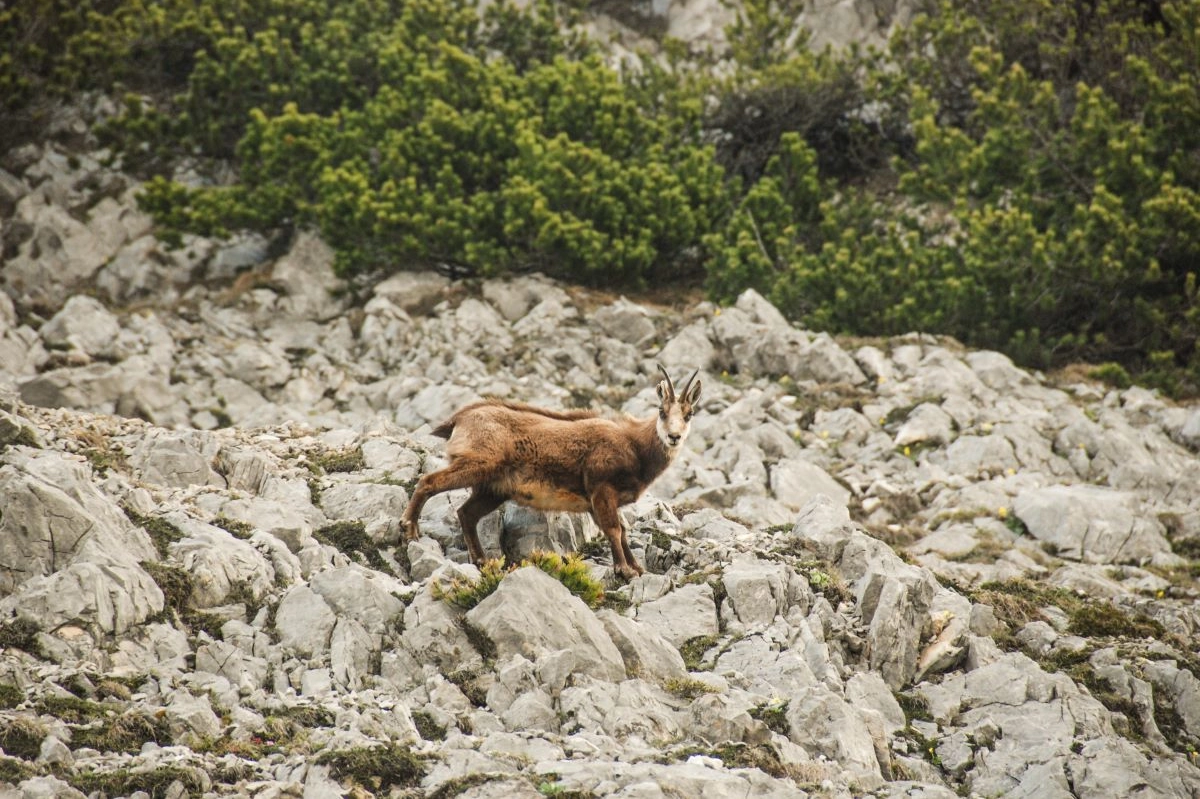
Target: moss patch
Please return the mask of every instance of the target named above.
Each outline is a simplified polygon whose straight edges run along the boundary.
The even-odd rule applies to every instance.
[[[785,701],[765,703],[751,708],[748,712],[751,718],[761,721],[772,731],[785,736],[789,734],[790,728],[786,716],[789,704]]]
[[[694,637],[684,642],[679,648],[688,672],[701,670],[701,662],[705,653],[717,643],[719,636],[711,635]]]
[[[181,568],[161,563],[145,561],[140,564],[150,575],[164,595],[165,610],[174,610],[181,615],[185,612],[193,590],[193,581],[191,575]]]
[[[235,537],[244,540],[248,540],[253,535],[254,527],[246,522],[221,515],[213,519],[212,524],[228,532]]]
[[[34,707],[38,713],[53,716],[62,721],[73,724],[87,723],[93,720],[103,718],[112,710],[111,706],[72,696],[65,697],[59,696],[46,696],[39,699],[34,703]]]
[[[152,797],[166,796],[170,787],[177,782],[181,783],[188,792],[198,794],[204,790],[206,779],[201,771],[177,766],[165,766],[156,769],[144,771],[140,770],[124,769],[109,772],[89,771],[72,774],[66,779],[73,787],[86,794],[98,793],[109,796],[126,796],[139,791],[144,791]]]
[[[360,448],[355,447],[336,450],[327,450],[310,456],[309,462],[324,473],[341,473],[359,471],[365,468],[365,460]]]
[[[0,728],[0,746],[7,754],[12,755],[24,760],[33,760],[39,755],[41,743],[48,733],[48,728],[37,719],[29,716],[19,716],[10,720]]]
[[[41,651],[40,646],[37,641],[37,636],[40,631],[39,626],[32,620],[22,617],[18,617],[10,621],[0,624],[0,648],[4,649],[15,648],[39,657]]]
[[[16,707],[24,701],[24,695],[22,691],[14,685],[6,684],[0,684],[0,709],[11,709]]]
[[[364,522],[360,520],[342,520],[325,526],[315,531],[314,536],[319,542],[333,547],[375,570],[396,576],[392,567],[381,555],[379,546],[367,535]]]
[[[666,762],[682,762],[695,755],[717,758],[728,768],[756,768],[776,778],[785,778],[789,775],[778,754],[774,748],[767,744],[751,745],[739,742],[728,742],[712,747],[688,747],[672,752]]]
[[[600,607],[605,601],[604,586],[592,577],[587,563],[578,555],[563,557],[559,554],[540,550],[533,552],[519,564],[506,568],[503,559],[488,560],[480,566],[481,578],[475,581],[454,580],[446,587],[434,582],[432,590],[435,597],[461,608],[469,609],[477,605],[498,588],[500,583],[508,573],[520,567],[531,565],[536,566],[559,581],[592,608]]]
[[[520,565],[534,565],[560,582],[593,609],[600,607],[605,600],[605,591],[603,585],[592,577],[589,567],[579,555],[570,555],[565,557],[553,552],[535,550]]]
[[[1070,612],[1069,632],[1086,637],[1095,636],[1160,639],[1165,635],[1166,631],[1162,624],[1142,614],[1129,613],[1111,604],[1104,602],[1090,602],[1081,605]]]
[[[1160,623],[1140,613],[1130,613],[1107,601],[1094,600],[1063,588],[1042,585],[1029,580],[1017,579],[1009,581],[986,583],[970,595],[972,601],[992,606],[996,617],[1008,625],[1008,633],[996,636],[997,642],[1006,649],[1020,648],[1011,636],[1030,620],[1046,620],[1040,609],[1054,605],[1067,614],[1069,621],[1068,632],[1085,637],[1105,637],[1135,639],[1149,637],[1162,638],[1167,632]]]
[[[0,757],[0,783],[9,783],[16,784],[37,775],[37,769],[19,759],[11,757]]]
[[[104,752],[115,752],[138,753],[146,742],[154,742],[160,745],[170,745],[172,741],[169,726],[164,718],[151,717],[138,712],[128,712],[114,718],[108,718],[98,725],[72,729],[72,746],[81,746],[93,748]]]
[[[350,780],[376,793],[394,788],[416,787],[425,772],[424,762],[407,747],[395,744],[387,744],[378,747],[360,748],[323,753],[317,759],[317,764],[329,766],[334,777],[342,781]]]
[[[166,558],[169,553],[169,545],[184,539],[184,534],[178,526],[160,517],[143,515],[124,504],[122,509],[131,522],[145,530],[149,535],[161,558]]]
[[[445,727],[437,723],[431,715],[424,711],[419,710],[411,712],[412,718],[417,731],[424,740],[431,741],[441,741],[445,739],[447,731]]]
[[[486,689],[481,675],[473,670],[461,669],[446,675],[446,679],[457,686],[472,703],[476,707],[484,707],[486,703]]]

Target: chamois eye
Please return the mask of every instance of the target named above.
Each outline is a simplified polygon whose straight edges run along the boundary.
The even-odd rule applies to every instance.
[[[664,422],[667,418],[667,414],[665,410],[660,410],[659,415],[660,419],[664,420]]]
[[[686,421],[690,421],[693,416],[693,412],[689,412],[684,415],[684,420]]]

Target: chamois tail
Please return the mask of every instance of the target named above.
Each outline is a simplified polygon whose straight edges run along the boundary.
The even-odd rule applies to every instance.
[[[432,435],[445,439],[450,439],[456,424],[456,414],[439,425],[432,430]]]

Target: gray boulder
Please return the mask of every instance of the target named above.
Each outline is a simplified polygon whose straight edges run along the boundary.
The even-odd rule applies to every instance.
[[[181,512],[166,513],[163,518],[180,529],[186,537],[170,545],[171,556],[192,576],[191,604],[198,608],[217,607],[236,595],[257,602],[270,594],[275,587],[275,571],[268,559],[249,542],[239,539],[222,529],[191,518]]]
[[[1018,494],[1014,502],[1014,512],[1034,537],[1053,546],[1058,556],[1090,563],[1149,563],[1159,559],[1173,557],[1161,523],[1153,516],[1144,512],[1135,494],[1099,486],[1075,485],[1029,489]]]
[[[767,627],[778,617],[794,607],[805,614],[813,598],[807,582],[785,564],[762,560],[753,555],[736,556],[724,571],[721,580],[726,592],[729,609],[746,631],[754,631]]]
[[[225,480],[211,467],[221,445],[211,434],[198,431],[179,431],[153,430],[138,439],[129,456],[130,463],[139,479],[152,485],[172,487],[205,486],[224,486]]]
[[[629,344],[640,346],[653,339],[657,332],[651,313],[644,307],[622,297],[615,302],[597,309],[592,315],[592,319],[607,336]]]
[[[307,585],[295,585],[285,594],[278,605],[275,617],[275,626],[281,645],[306,656],[320,655],[328,651],[331,633],[337,621],[337,616],[327,602]]]
[[[375,543],[383,544],[399,542],[401,518],[408,503],[408,494],[402,486],[371,483],[338,482],[321,490],[321,509],[330,520],[361,520],[365,522],[365,532]]]
[[[506,575],[497,590],[465,614],[467,623],[493,643],[499,658],[518,654],[534,660],[544,652],[568,649],[577,654],[576,671],[602,680],[613,681],[624,679],[626,674],[623,658],[602,624],[580,599],[572,594],[558,581],[536,567],[524,567]]]
[[[800,458],[789,458],[781,461],[770,469],[770,483],[772,492],[779,501],[793,510],[799,510],[813,497],[819,494],[827,496],[837,503],[846,504],[850,498],[850,492],[818,466]]]
[[[882,782],[882,775],[873,740],[865,722],[855,709],[842,698],[823,686],[813,686],[801,690],[790,697],[786,715],[791,740],[807,749],[814,750],[835,761],[864,788],[878,787]]]
[[[427,313],[439,301],[450,282],[447,278],[432,272],[399,272],[374,286],[374,296],[386,299],[396,306],[411,314]]]
[[[354,564],[347,566],[325,570],[312,576],[309,583],[311,590],[322,597],[339,618],[344,617],[354,619],[378,641],[398,620],[405,607],[404,602],[397,597],[398,593],[410,591],[402,582],[379,572]]]
[[[333,318],[344,310],[348,299],[338,296],[345,283],[335,276],[332,269],[334,257],[333,250],[315,234],[303,231],[296,238],[287,254],[276,262],[271,273],[272,284],[285,294],[279,302],[279,310],[288,316],[325,321]]]
[[[596,614],[624,660],[626,671],[630,676],[662,680],[686,678],[687,673],[683,659],[678,649],[652,630],[636,621],[618,615],[610,609],[603,609]]]
[[[653,630],[676,647],[695,637],[716,635],[719,631],[718,617],[712,588],[706,583],[682,585],[664,596],[637,606],[635,619],[641,624]]]
[[[57,349],[72,349],[90,356],[112,356],[120,327],[118,320],[103,304],[88,295],[76,295],[68,299],[64,307],[39,330],[43,340],[49,347]]]
[[[9,450],[0,469],[0,559],[0,597],[9,595],[27,580],[36,577],[47,577],[63,567],[83,562],[120,563],[135,569],[138,562],[157,559],[157,554],[146,532],[132,525],[115,503],[95,486],[89,467],[81,459],[52,450],[32,451]]]

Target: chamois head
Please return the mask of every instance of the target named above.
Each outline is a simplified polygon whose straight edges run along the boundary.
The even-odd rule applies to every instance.
[[[681,446],[689,431],[695,405],[699,398],[702,386],[701,382],[695,380],[699,370],[697,369],[688,380],[681,394],[677,395],[672,380],[662,365],[657,365],[664,378],[657,386],[657,393],[660,404],[656,428],[659,439],[669,452],[674,452]]]

